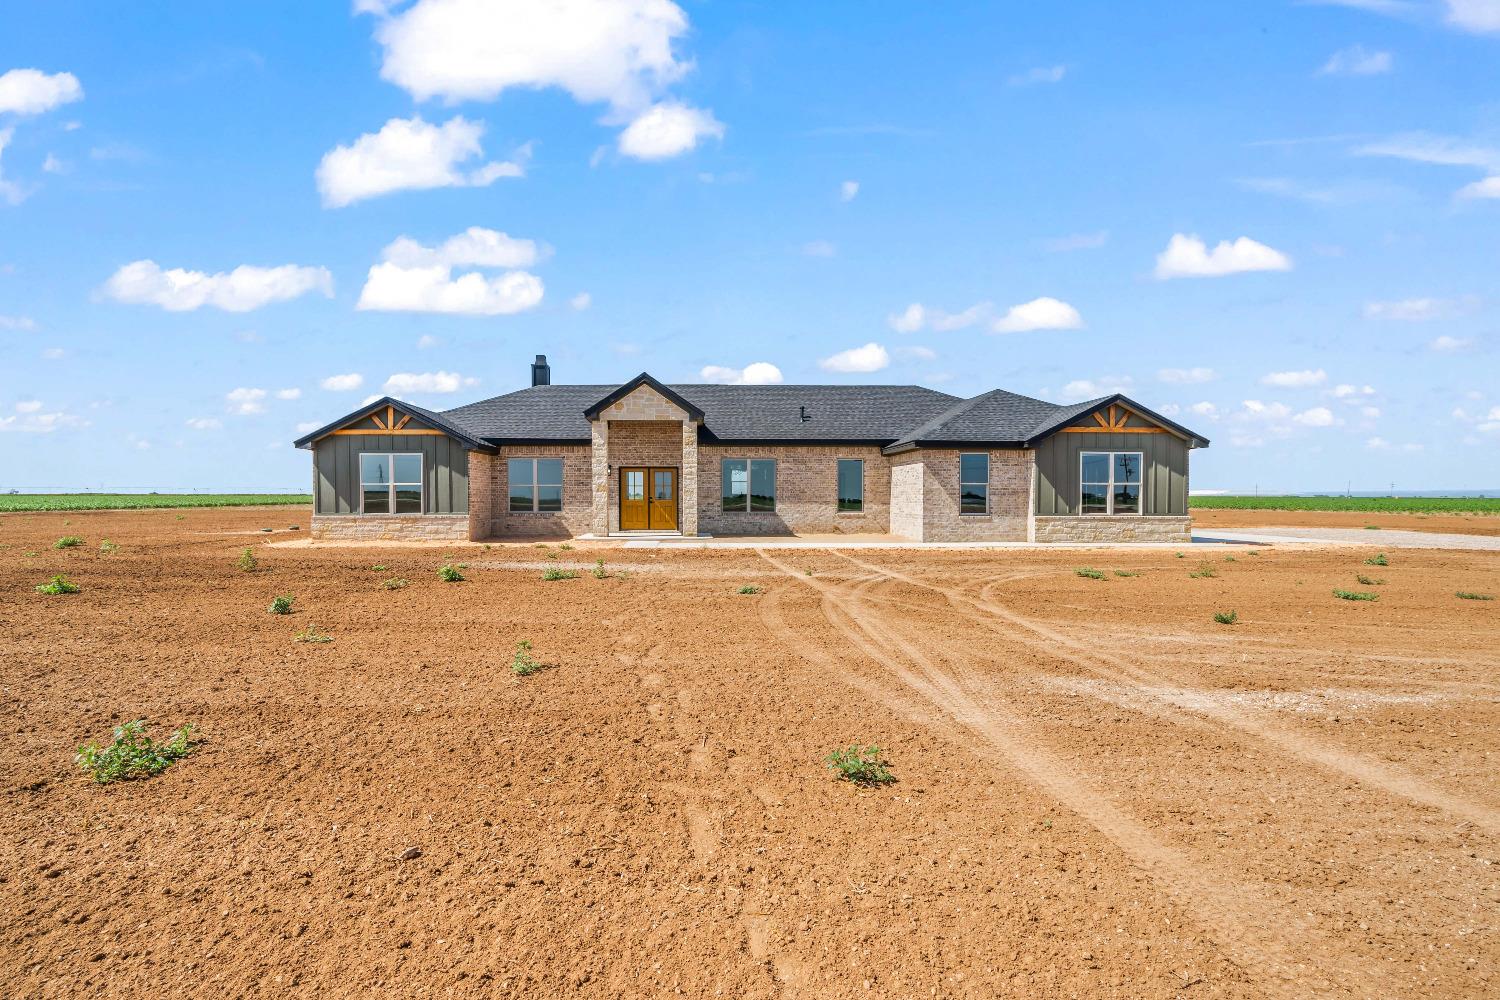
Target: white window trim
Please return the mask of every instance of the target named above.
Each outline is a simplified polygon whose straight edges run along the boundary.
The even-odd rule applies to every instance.
[[[428,513],[425,484],[425,455],[420,452],[359,452],[357,460],[360,500],[360,515],[375,517],[383,516],[400,517],[415,516],[409,513],[394,513],[394,491],[399,485],[408,487],[415,485],[419,488],[421,496],[421,509],[418,513],[423,516]],[[365,510],[366,484],[363,479],[363,459],[367,455],[389,457],[392,481],[387,484],[387,503],[386,510],[382,512],[369,512]],[[416,456],[419,461],[419,483],[397,483],[395,476],[395,460],[397,456]],[[376,486],[381,484],[369,484]]]
[[[984,451],[978,452],[960,452],[958,458],[958,465],[959,493],[958,500],[960,517],[981,517],[990,515],[990,484],[989,479],[992,474],[992,460],[989,452]],[[966,482],[963,478],[963,458],[967,455],[983,456],[986,460],[986,479],[985,483]],[[981,511],[963,511],[963,489],[965,485],[983,485],[985,489],[985,509]]]
[[[1092,449],[1079,451],[1079,476],[1077,516],[1088,517],[1132,517],[1145,515],[1145,485],[1146,471],[1143,451],[1108,451]],[[1110,472],[1106,500],[1107,509],[1105,513],[1085,513],[1083,509],[1082,494],[1084,485],[1083,474],[1083,460],[1086,455],[1108,455]],[[1116,484],[1114,478],[1114,457],[1121,454],[1137,456],[1140,460],[1141,480],[1138,484],[1121,483],[1117,485],[1137,485],[1140,492],[1136,511],[1132,512],[1116,513],[1114,509],[1114,488]]]
[[[721,458],[719,507],[718,514],[771,514],[777,511],[779,500],[779,460],[770,457],[726,456]],[[733,461],[742,461],[746,463],[746,487],[745,500],[746,504],[744,509],[724,509],[723,502],[724,464]],[[772,508],[768,510],[755,510],[751,508],[752,470],[750,465],[754,462],[769,462],[773,465],[772,488]]]
[[[861,458],[835,458],[835,513],[843,515],[863,515],[865,511],[866,480],[865,473],[865,460]],[[841,500],[838,476],[839,465],[844,462],[857,462],[860,466],[860,508],[856,510],[842,510],[839,506]]]
[[[543,456],[506,456],[506,473],[507,483],[504,512],[509,515],[518,515],[531,514],[553,516],[561,514],[566,507],[566,461],[560,456],[541,455]],[[543,511],[539,509],[539,476],[538,465],[539,461],[559,461],[562,465],[562,481],[558,482],[560,509],[556,511]],[[530,510],[515,510],[510,506],[511,498],[510,489],[512,485],[510,477],[510,465],[511,461],[526,461],[531,463],[531,477],[529,481],[532,493]]]

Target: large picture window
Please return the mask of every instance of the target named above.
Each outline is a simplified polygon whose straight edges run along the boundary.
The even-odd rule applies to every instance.
[[[862,460],[839,459],[837,463],[837,511],[842,512],[863,512],[864,463]]]
[[[1083,452],[1080,457],[1081,465],[1080,513],[1086,515],[1141,514],[1140,502],[1143,462],[1143,452]]]
[[[988,514],[989,457],[988,453],[964,453],[959,456],[960,472],[960,514]]]
[[[536,458],[513,458],[508,460],[507,470],[508,476],[509,508],[510,512],[557,512],[562,510],[563,464],[562,459]]]
[[[420,514],[424,512],[423,495],[423,462],[421,454],[361,453],[359,459],[362,501],[362,514]]]
[[[722,510],[728,512],[771,512],[775,511],[776,489],[776,461],[771,459],[727,459],[722,461]]]

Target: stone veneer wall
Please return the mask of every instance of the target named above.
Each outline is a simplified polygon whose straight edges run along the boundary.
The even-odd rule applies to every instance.
[[[966,515],[959,513],[959,450],[918,449],[896,475],[903,488],[901,523],[903,535],[927,542],[1003,541],[1027,541],[1031,539],[1034,454],[1031,450],[990,450],[989,513]],[[920,464],[922,483],[920,513],[921,534],[916,536],[910,534],[913,517],[910,480],[917,474],[909,470],[909,464]]]
[[[1048,516],[1035,518],[1035,539],[1039,542],[1059,543],[1140,542],[1188,543],[1191,539],[1191,518],[1182,516],[1104,515],[1087,516]]]
[[[698,480],[699,526],[702,531],[713,536],[866,533],[884,534],[891,530],[890,463],[877,446],[762,446],[748,447],[704,444],[698,447]],[[769,458],[777,460],[775,512],[723,512],[721,460]],[[864,461],[864,509],[861,513],[837,511],[837,459],[859,459]]]
[[[913,541],[922,541],[924,536],[923,507],[925,468],[922,451],[912,451],[889,457],[890,477],[890,506],[889,529],[891,533]]]
[[[446,541],[463,540],[469,537],[469,514],[373,515],[314,515],[312,520],[311,537],[321,540],[381,541]]]
[[[592,482],[593,496],[591,530],[598,535],[617,531],[619,518],[619,469],[621,465],[652,465],[679,468],[679,528],[684,535],[698,534],[698,512],[692,499],[698,495],[697,422],[689,418],[688,413],[648,385],[642,385],[601,412],[592,424]],[[670,432],[662,428],[637,430],[636,423],[655,425],[671,424]]]
[[[471,519],[469,537],[475,541],[485,538],[570,537],[591,531],[593,486],[590,447],[583,445],[520,445],[503,447],[497,456],[481,456],[477,453],[471,455],[470,476],[470,511],[476,511],[476,493],[488,492],[488,523]],[[563,485],[562,510],[555,512],[510,512],[509,506],[508,462],[509,458],[550,458],[563,460]]]

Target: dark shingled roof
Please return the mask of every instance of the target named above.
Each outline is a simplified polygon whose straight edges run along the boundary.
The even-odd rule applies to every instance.
[[[923,387],[908,385],[773,385],[661,384],[643,375],[635,383],[656,385],[702,411],[704,440],[749,443],[863,443],[883,445],[889,453],[925,446],[986,445],[1000,447],[1029,447],[1062,427],[1117,401],[1187,437],[1194,447],[1207,446],[1208,440],[1117,394],[1066,407],[999,389],[966,399]],[[603,385],[538,385],[438,413],[393,401],[472,445],[488,449],[507,442],[589,442],[592,428],[585,413],[620,394],[626,383]],[[345,418],[297,441],[301,447],[351,418]]]

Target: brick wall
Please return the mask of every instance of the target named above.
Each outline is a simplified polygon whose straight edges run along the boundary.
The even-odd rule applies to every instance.
[[[525,446],[505,446],[488,464],[487,474],[482,482],[471,465],[471,511],[473,507],[474,492],[488,486],[491,508],[488,537],[569,537],[590,532],[592,523],[592,501],[593,491],[591,449],[583,445],[529,445]],[[557,512],[510,512],[509,506],[508,462],[510,458],[559,458],[563,460],[563,485],[562,510]]]
[[[864,533],[887,533],[890,529],[890,464],[879,448],[822,446],[737,447],[705,444],[698,447],[699,530],[713,536]],[[777,460],[775,512],[724,512],[721,500],[722,481],[721,460],[728,458],[769,458]],[[861,513],[837,511],[837,459],[864,460],[864,509]]]
[[[311,537],[318,540],[397,541],[451,541],[469,539],[469,516],[465,514],[377,515],[315,515],[312,520]]]
[[[495,472],[494,465],[499,461],[497,456],[477,451],[469,453],[468,506],[468,538],[473,541],[484,540],[492,535],[493,489]]]
[[[1039,542],[1063,543],[1122,542],[1145,542],[1188,543],[1191,539],[1191,518],[1179,516],[1145,516],[1131,515],[1097,516],[1049,516],[1035,518],[1035,539]]]
[[[989,509],[987,514],[959,514],[959,450],[919,449],[917,453],[922,468],[921,533],[919,540],[937,542],[993,541],[1027,541],[1031,535],[1034,464],[1034,453],[1029,450],[990,450]]]

